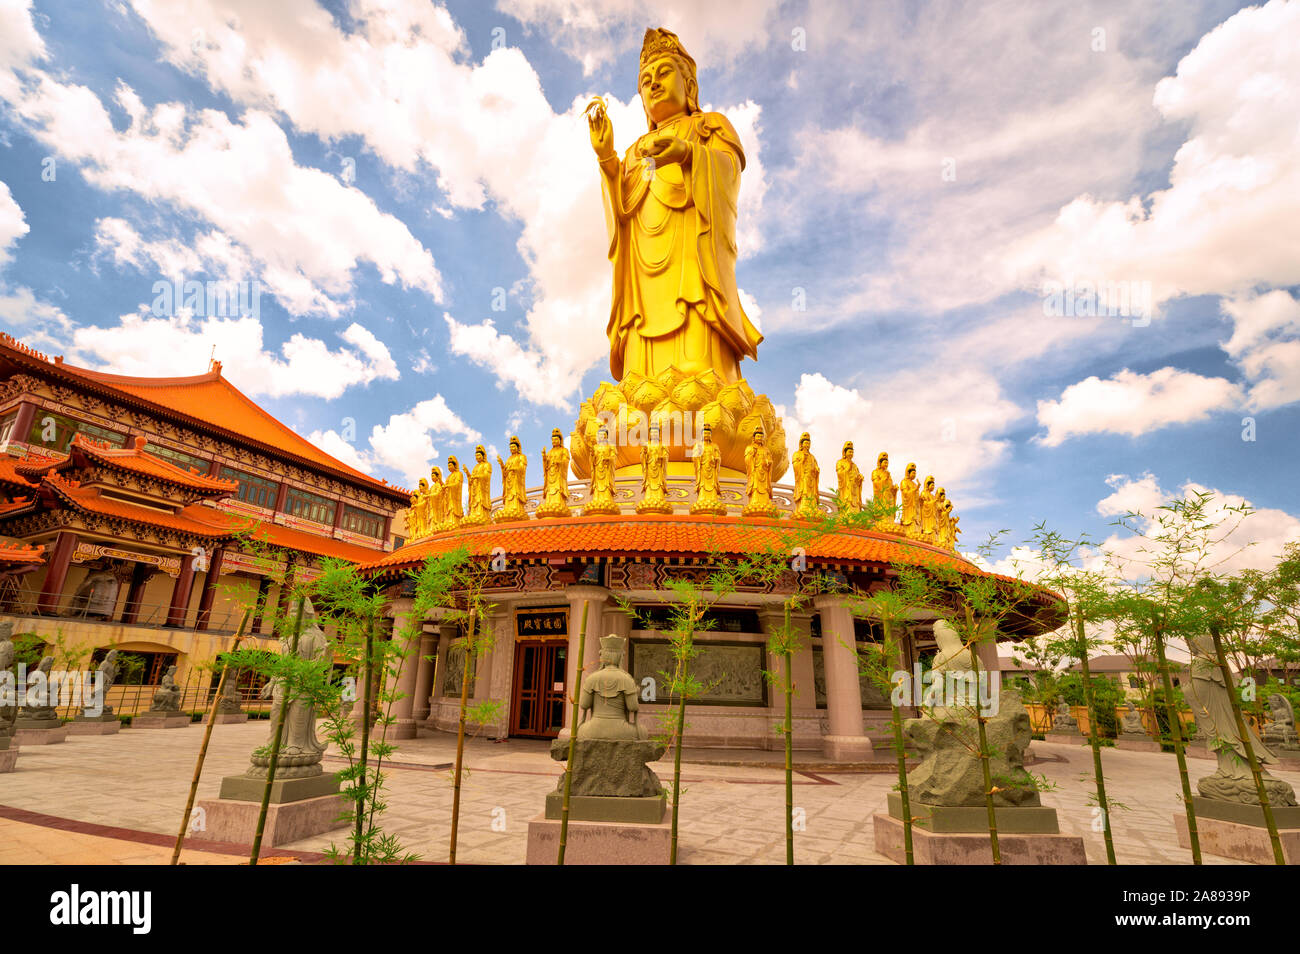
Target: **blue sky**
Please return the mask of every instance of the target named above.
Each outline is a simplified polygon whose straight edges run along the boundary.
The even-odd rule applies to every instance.
[[[674,28],[699,64],[702,103],[731,117],[748,152],[741,197],[739,282],[766,337],[746,377],[784,411],[788,433],[809,430],[828,478],[842,440],[937,476],[960,512],[967,547],[1003,527],[1019,542],[1036,522],[1104,538],[1117,511],[1152,508],[1190,484],[1258,507],[1239,539],[1261,560],[1300,533],[1296,438],[1300,425],[1300,3],[1175,2],[1121,11],[1115,4],[773,3],[754,0],[664,8],[635,0],[502,0],[498,3],[109,1],[79,5],[0,0],[0,327],[35,347],[88,366],[136,374],[200,374],[213,351],[234,383],[334,455],[405,485],[451,454],[467,459],[478,441],[503,450],[511,432],[535,452],[553,426],[569,431],[580,401],[607,377],[608,268],[597,173],[580,110],[593,93],[607,96],[620,152],[645,127],[633,90],[640,36],[647,24]],[[176,279],[260,282],[259,315],[241,320],[152,310],[155,282]],[[1044,291],[1053,281],[1076,290],[1110,282],[1151,296],[1150,320],[1044,315]]]

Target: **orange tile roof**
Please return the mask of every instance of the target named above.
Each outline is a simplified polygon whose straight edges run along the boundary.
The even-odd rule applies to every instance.
[[[34,494],[30,496],[16,497],[12,501],[0,502],[0,516],[28,509],[34,506],[35,499]]]
[[[102,496],[97,488],[89,488],[50,473],[43,482],[66,504],[85,511],[149,526],[161,527],[202,537],[221,538],[230,536],[229,527],[221,520],[213,518],[215,511],[197,502],[172,513]]]
[[[96,442],[82,434],[78,434],[73,438],[72,449],[83,453],[87,457],[96,462],[167,481],[174,484],[202,492],[206,495],[226,495],[238,490],[238,482],[210,477],[178,466],[144,450],[145,438],[137,437],[132,448],[115,448]],[[55,469],[63,470],[62,465]]]
[[[38,564],[44,562],[44,548],[36,544],[28,545],[16,542],[0,542],[0,564],[11,563],[29,563]]]
[[[0,334],[0,350],[24,365],[39,365],[41,371],[74,379],[110,393],[130,404],[146,404],[150,410],[165,417],[185,419],[218,430],[237,442],[257,444],[274,454],[292,457],[398,500],[409,498],[409,492],[367,475],[324,452],[259,406],[222,377],[219,362],[208,373],[185,377],[141,377],[111,374],[77,367],[64,363],[61,357],[51,359],[5,334]]]
[[[680,515],[623,515],[615,516],[523,521],[445,532],[404,547],[380,559],[363,565],[362,570],[379,571],[409,568],[431,555],[450,551],[463,544],[476,556],[501,546],[510,558],[567,557],[706,557],[715,552],[731,555],[753,552],[784,543],[780,530],[797,526],[788,521]],[[953,566],[972,573],[983,572],[951,552],[922,543],[871,531],[845,530],[816,537],[805,547],[808,560],[842,564],[885,564],[897,562]]]
[[[263,541],[271,546],[300,551],[320,556],[337,558],[360,564],[374,560],[383,551],[270,523],[220,511],[215,511],[228,521],[232,531],[248,531],[255,540]]]
[[[18,471],[19,466],[27,461],[7,455],[0,455],[0,484],[21,488],[35,488],[37,484]]]

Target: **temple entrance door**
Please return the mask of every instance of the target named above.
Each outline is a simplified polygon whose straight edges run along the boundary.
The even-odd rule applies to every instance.
[[[562,726],[564,717],[567,642],[519,641],[516,645],[510,730],[511,735],[541,738],[556,738]]]

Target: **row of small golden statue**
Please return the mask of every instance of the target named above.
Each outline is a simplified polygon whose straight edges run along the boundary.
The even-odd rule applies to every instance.
[[[497,458],[503,481],[502,507],[494,516],[491,503],[492,468],[483,445],[475,447],[476,463],[466,476],[454,455],[447,458],[447,479],[435,465],[430,480],[421,480],[408,512],[408,531],[412,540],[455,528],[528,519],[526,482],[527,460],[517,436],[511,438],[509,459]],[[881,453],[871,474],[873,500],[882,512],[899,511],[898,523],[886,517],[876,528],[955,550],[959,518],[952,514],[952,504],[931,475],[919,484],[915,463],[908,463],[902,483],[895,484],[888,468],[888,453]],[[757,429],[745,451],[746,480],[743,516],[779,518],[782,512],[772,498],[774,460],[761,429]],[[692,514],[726,515],[728,509],[721,492],[721,454],[706,424],[692,452],[695,498],[688,511]],[[651,422],[648,441],[641,447],[641,498],[634,507],[638,514],[670,514],[674,511],[667,494],[669,449],[660,442],[660,425]],[[569,500],[569,455],[558,428],[551,435],[551,447],[542,452],[544,479],[542,499],[533,515],[540,519],[572,516]],[[608,428],[601,427],[592,455],[592,473],[582,515],[613,515],[622,512],[615,496],[617,447],[609,442]],[[820,467],[811,452],[810,435],[804,433],[790,462],[795,479],[793,517],[814,520],[820,515]],[[861,510],[864,477],[853,459],[853,443],[846,442],[836,467],[838,505],[856,513]],[[469,507],[465,510],[463,489],[467,484]]]

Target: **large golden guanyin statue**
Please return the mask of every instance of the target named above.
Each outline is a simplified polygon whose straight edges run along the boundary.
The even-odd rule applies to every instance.
[[[699,440],[703,424],[709,423],[725,469],[734,477],[744,472],[744,451],[755,430],[763,428],[780,477],[787,467],[781,420],[766,397],[754,394],[739,372],[742,358],[755,358],[762,337],[744,312],[736,282],[736,211],[745,156],[738,134],[724,115],[700,110],[695,62],[671,31],[650,29],[644,35],[637,84],[649,129],[620,158],[614,151],[612,126],[603,101],[595,98],[587,109],[590,137],[600,173],[613,275],[611,307],[607,325],[611,372],[618,385],[603,384],[583,406],[571,439],[574,473],[586,478],[602,417],[619,449],[619,467],[636,468],[651,420],[661,424],[661,441],[686,474],[691,468],[687,451]]]

